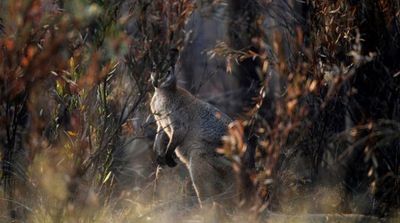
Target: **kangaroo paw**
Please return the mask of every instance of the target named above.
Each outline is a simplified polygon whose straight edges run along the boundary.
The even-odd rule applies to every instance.
[[[156,160],[157,164],[161,166],[163,166],[167,165],[169,167],[175,167],[177,164],[173,157],[167,156],[158,156]]]

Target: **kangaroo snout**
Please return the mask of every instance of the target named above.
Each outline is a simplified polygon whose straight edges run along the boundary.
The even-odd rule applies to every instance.
[[[159,86],[159,74],[155,73],[152,73],[151,76],[151,84],[154,86],[152,87],[158,88]]]
[[[158,81],[156,80],[152,80],[152,82],[151,82],[154,87],[158,87]]]

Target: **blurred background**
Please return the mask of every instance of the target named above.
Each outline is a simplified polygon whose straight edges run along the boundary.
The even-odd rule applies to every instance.
[[[153,91],[149,78],[155,64],[164,64],[171,47],[180,50],[178,65],[178,84],[200,98],[216,106],[236,120],[219,151],[230,159],[243,195],[236,200],[237,211],[225,221],[265,222],[268,218],[267,212],[296,215],[309,214],[362,214],[399,220],[400,206],[400,4],[398,0],[344,0],[328,1],[304,0],[72,0],[2,0],[0,4],[0,151],[1,158],[0,222],[177,222],[215,222],[215,210],[200,210],[186,169],[181,163],[175,168],[157,168],[152,147],[156,129],[155,123],[145,122],[150,113],[149,104]],[[244,163],[245,142],[256,136],[254,168],[248,168]]]

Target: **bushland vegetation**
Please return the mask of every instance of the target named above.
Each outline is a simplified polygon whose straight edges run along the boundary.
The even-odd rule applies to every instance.
[[[227,212],[226,221],[268,221],[268,212],[295,215],[310,214],[360,214],[399,221],[400,201],[400,3],[396,0],[339,0],[333,1],[255,0],[14,0],[2,0],[0,4],[0,153],[1,161],[0,222],[172,222],[189,221],[210,222],[219,218],[221,206],[207,211],[199,209],[189,177],[180,163],[176,168],[160,168],[156,163],[152,145],[156,131],[154,123],[146,122],[153,89],[149,80],[151,71],[161,68],[171,48],[180,50],[178,83],[200,98],[215,105],[236,120],[230,127],[223,146],[216,149],[230,160],[241,192],[235,204],[237,211]],[[256,148],[252,164],[243,156],[250,143]]]

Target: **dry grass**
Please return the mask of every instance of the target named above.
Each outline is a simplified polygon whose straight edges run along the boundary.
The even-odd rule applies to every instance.
[[[400,128],[399,86],[400,28],[400,5],[396,0],[336,1],[255,1],[242,7],[233,7],[233,1],[147,0],[112,1],[90,0],[53,1],[49,0],[5,0],[0,3],[0,149],[1,159],[0,222],[245,222],[265,221],[268,211],[283,213],[272,218],[271,222],[309,222],[308,213],[329,213],[323,217],[353,213],[389,217],[398,222],[400,203],[400,160],[399,136]],[[161,69],[170,47],[183,50],[192,37],[188,21],[195,10],[205,13],[204,9],[219,16],[226,9],[224,20],[228,25],[229,41],[221,41],[207,54],[226,61],[227,75],[239,76],[237,86],[245,87],[243,67],[256,82],[252,94],[243,93],[240,99],[245,114],[238,114],[243,120],[236,122],[230,130],[220,151],[230,158],[238,175],[245,179],[252,192],[246,195],[248,205],[244,208],[242,197],[235,212],[216,205],[200,210],[185,168],[157,170],[151,148],[154,129],[145,123],[152,89],[148,80],[152,69]],[[244,169],[244,150],[248,135],[258,135],[255,169]]]

